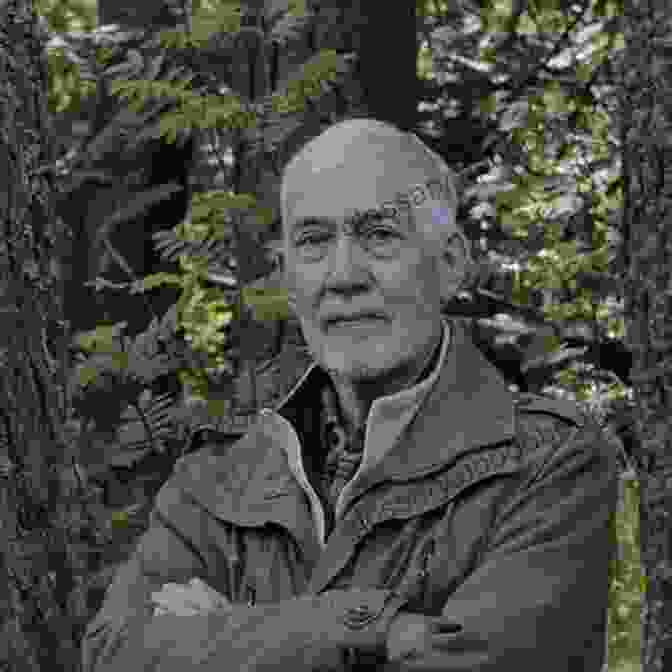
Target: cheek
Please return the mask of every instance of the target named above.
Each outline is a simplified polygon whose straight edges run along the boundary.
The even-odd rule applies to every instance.
[[[300,268],[295,263],[289,266],[285,274],[285,281],[288,291],[298,310],[303,313],[308,309],[312,309],[316,296],[319,292],[321,283],[321,277],[317,269],[308,269]]]
[[[401,267],[379,275],[381,279],[380,285],[391,300],[393,297],[402,310],[405,307],[416,313],[432,312],[440,292],[440,280],[435,259],[428,255],[422,255]]]

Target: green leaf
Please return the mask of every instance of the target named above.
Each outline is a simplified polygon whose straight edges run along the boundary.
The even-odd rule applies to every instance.
[[[91,383],[95,382],[99,374],[98,370],[95,366],[85,365],[80,365],[77,370],[77,378],[79,385],[83,388],[87,387]]]
[[[516,187],[505,191],[498,192],[495,197],[495,205],[498,210],[502,208],[514,209],[524,202],[529,195],[529,190],[525,188]]]
[[[111,360],[118,371],[124,371],[128,369],[129,361],[129,356],[127,352],[114,352],[110,354]]]
[[[611,37],[610,44],[612,52],[624,50],[626,46],[624,34],[621,32],[613,33]]]
[[[495,114],[497,107],[497,103],[496,96],[493,94],[483,98],[479,102],[479,107],[481,111],[484,115]]]
[[[106,352],[115,351],[115,341],[126,327],[128,323],[124,322],[116,323],[112,325],[98,325],[95,329],[77,334],[74,340],[76,345],[83,350],[102,352]]]
[[[420,46],[418,51],[417,64],[417,74],[420,79],[431,79],[434,75],[433,60],[431,50],[424,44]]]
[[[503,228],[508,231],[513,231],[519,228],[520,225],[520,221],[519,217],[510,212],[503,212],[498,215]]]
[[[254,289],[246,287],[242,289],[244,302],[253,309],[255,320],[259,321],[282,320],[287,319],[289,312],[289,299],[287,290],[283,289]]]
[[[275,215],[274,210],[270,207],[263,207],[259,206],[254,209],[254,213],[257,219],[262,226],[269,226],[273,223]]]
[[[290,78],[286,84],[284,93],[276,93],[271,96],[271,107],[276,113],[285,114],[292,114],[302,112],[305,108],[308,100],[318,98],[324,93],[326,84],[336,81],[340,67],[344,61],[343,57],[334,50],[328,49],[319,52],[313,56],[299,68],[298,72]]]
[[[136,283],[133,283],[134,285],[131,290],[131,294],[140,293],[157,288],[164,285],[181,286],[183,285],[183,279],[180,275],[164,272],[159,272],[157,273],[146,276]]]
[[[603,17],[609,19],[622,15],[623,11],[623,4],[621,0],[596,0],[596,1],[593,7],[593,13],[595,17]]]
[[[164,29],[159,32],[159,41],[161,46],[167,49],[185,49],[187,45],[187,36],[184,31],[176,29]]]
[[[205,12],[196,14],[192,19],[192,32],[189,38],[189,43],[194,46],[204,46],[211,37],[217,34],[224,33],[235,33],[239,31],[241,26],[240,22],[241,16],[239,3],[232,3],[232,6],[220,6],[215,13]]]
[[[296,18],[305,17],[308,12],[307,0],[288,0],[287,5],[287,14],[288,14]]]
[[[558,0],[534,0],[533,4],[537,7],[536,8],[540,13],[544,11],[554,10],[558,8],[558,4],[559,4]]]
[[[517,26],[516,32],[521,35],[533,35],[537,33],[538,29],[536,24],[530,16],[528,12],[524,12],[520,17],[518,21]]]
[[[543,101],[548,111],[555,113],[565,112],[567,108],[567,104],[565,96],[561,86],[558,82],[552,82],[545,85],[543,96]]]
[[[207,399],[206,403],[206,407],[209,414],[215,417],[225,417],[228,415],[230,408],[230,401],[223,399]]]
[[[246,211],[252,209],[257,203],[256,197],[252,194],[246,193],[236,193],[232,191],[218,190],[211,190],[202,194],[196,194],[192,200],[192,218],[196,219],[201,218],[206,218],[215,215],[221,210],[227,210]]]
[[[110,521],[112,528],[117,529],[126,529],[129,525],[129,514],[125,511],[117,511],[112,513]]]
[[[166,115],[159,120],[159,137],[169,144],[174,144],[177,140],[177,136],[180,131],[188,127],[182,115],[172,114],[174,115]]]

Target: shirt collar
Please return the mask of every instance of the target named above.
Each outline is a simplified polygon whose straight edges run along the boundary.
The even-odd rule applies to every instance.
[[[450,324],[444,320],[439,355],[430,373],[417,383],[396,393],[380,397],[373,402],[367,418],[362,462],[353,477],[342,490],[336,505],[336,515],[340,516],[350,493],[361,476],[380,463],[418,411],[422,403],[436,383],[444,363],[451,339],[451,331]]]
[[[416,384],[395,393],[378,398],[372,403],[366,422],[364,449],[361,463],[356,473],[341,493],[335,510],[338,516],[352,485],[366,472],[381,461],[419,409],[423,401],[436,383],[448,352],[451,340],[451,324],[447,321],[442,319],[442,333],[439,355],[429,374]],[[323,377],[329,375],[315,362],[307,370],[277,407],[277,412],[289,419],[296,416],[297,408],[305,409],[309,400],[314,399],[314,390],[330,382]],[[299,481],[305,486],[307,479],[300,445],[295,442],[289,442],[286,447],[290,467]]]
[[[442,319],[442,335],[439,355],[429,375],[424,377],[417,383],[394,394],[383,396],[373,401],[367,420],[367,428],[374,414],[382,413],[382,417],[387,417],[386,408],[391,403],[390,409],[398,410],[402,406],[419,404],[435,383],[438,378],[451,342],[451,325],[449,321]],[[324,384],[327,374],[318,363],[312,362],[289,391],[276,406],[276,412],[283,415],[295,406],[302,404],[304,394]]]

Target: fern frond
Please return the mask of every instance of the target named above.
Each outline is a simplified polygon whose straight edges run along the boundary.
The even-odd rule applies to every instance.
[[[191,243],[177,236],[173,230],[164,230],[152,234],[155,249],[161,254],[162,259],[173,262],[177,260],[181,254],[188,253]]]
[[[244,134],[249,145],[248,150],[252,156],[261,152],[271,156],[281,152],[289,139],[303,124],[312,106],[318,105],[335,91],[341,89],[345,81],[351,74],[354,61],[354,54],[340,54],[331,50],[325,50],[315,55],[294,72],[284,84],[281,90],[268,95],[257,107],[258,128],[255,134]]]
[[[137,403],[129,405],[122,414],[117,433],[120,450],[119,459],[127,459],[131,452],[136,460],[150,451],[159,452],[165,452],[165,440],[170,439],[174,432],[175,426],[171,411],[177,401],[173,395],[167,394],[154,397],[147,391],[138,398]]]
[[[282,92],[272,94],[275,112],[284,114],[303,111],[308,100],[316,100],[329,91],[329,84],[334,83],[342,72],[347,69],[347,62],[344,56],[339,54],[334,50],[322,50],[314,55],[299,67],[284,84]]]
[[[153,234],[156,249],[164,260],[171,262],[177,262],[181,256],[204,258],[208,266],[214,266],[221,265],[222,261],[232,257],[232,251],[225,241],[217,240],[210,236],[202,240],[187,240],[181,237],[173,231],[166,231]]]
[[[160,43],[165,47],[183,49],[190,47],[203,48],[212,38],[221,34],[231,34],[240,31],[241,19],[240,2],[218,2],[216,7],[203,5],[193,12],[191,19],[191,32],[187,33],[180,29],[165,29],[160,32]]]
[[[154,319],[147,329],[133,338],[128,346],[129,364],[129,369],[135,377],[147,385],[161,376],[175,373],[183,367],[185,363],[183,349],[178,343],[178,327],[176,306],[172,306],[160,320]]]

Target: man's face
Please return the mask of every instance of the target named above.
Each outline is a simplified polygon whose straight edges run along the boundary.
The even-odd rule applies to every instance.
[[[397,171],[396,179],[386,177],[382,167],[374,165],[367,171],[360,166],[342,165],[323,169],[317,174],[310,174],[299,186],[298,194],[291,202],[284,225],[287,283],[295,298],[295,310],[308,345],[318,363],[335,375],[353,381],[369,381],[404,372],[426,354],[440,332],[440,284],[436,257],[431,254],[422,230],[418,230],[408,204],[408,194],[422,177]],[[362,313],[379,315],[352,321],[332,321],[332,318],[355,316]],[[382,204],[401,201],[401,207],[380,209]],[[372,209],[378,209],[379,216],[373,216]]]

